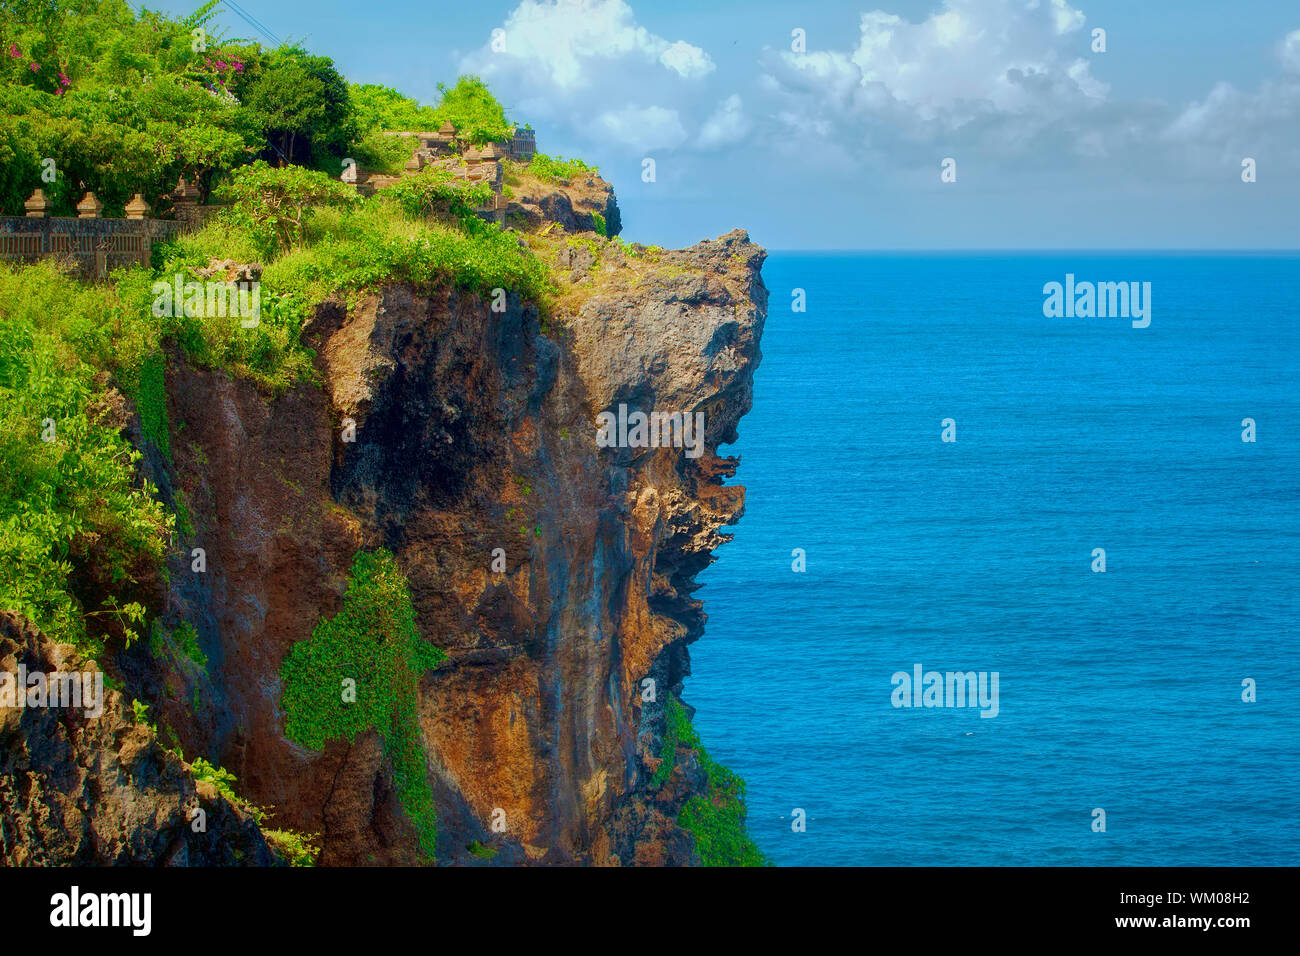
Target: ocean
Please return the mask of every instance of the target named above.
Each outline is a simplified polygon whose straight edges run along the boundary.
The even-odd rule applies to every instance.
[[[749,830],[777,865],[1300,865],[1300,647],[1296,627],[1300,582],[1300,327],[1297,312],[1300,254],[1066,253],[1041,254],[890,254],[772,253],[763,271],[771,298],[751,412],[740,421],[738,482],[748,488],[745,514],[700,580],[708,621],[683,692],[705,746],[748,781]],[[1044,317],[1044,284],[1088,281],[1151,282],[1150,326],[1136,329],[1128,318]],[[933,671],[998,673],[997,716],[987,707],[895,707],[895,674]],[[1243,419],[1254,419],[1257,441],[1243,442]],[[792,311],[794,289],[805,290],[806,312]],[[956,441],[940,440],[948,418]]]

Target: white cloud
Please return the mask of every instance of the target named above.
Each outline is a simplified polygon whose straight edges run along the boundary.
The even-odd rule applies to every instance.
[[[724,100],[702,126],[698,141],[699,147],[703,149],[714,149],[734,143],[744,138],[750,130],[752,125],[744,113],[742,101],[738,95],[733,94]]]
[[[787,52],[783,56],[788,69],[836,72],[836,87],[851,81],[858,89],[853,93],[864,108],[889,99],[909,108],[921,121],[938,120],[955,128],[988,108],[1001,112],[1029,112],[1049,103],[1103,98],[1107,87],[1091,76],[1089,63],[1078,56],[1086,48],[1073,34],[1083,25],[1084,15],[1063,0],[1052,0],[1050,6],[1013,0],[946,0],[941,11],[916,24],[879,10],[861,15],[857,46],[846,55],[832,54],[829,63]]]
[[[508,16],[504,24],[504,49],[494,51],[490,42],[464,60],[464,67],[487,76],[503,73],[521,73],[558,91],[571,91],[598,81],[617,64],[651,64],[685,78],[701,77],[716,68],[705,50],[681,40],[669,41],[638,25],[633,10],[622,0],[524,0]]]
[[[1081,11],[1071,8],[1065,0],[1052,0],[1052,4],[1055,30],[1059,34],[1064,34],[1080,28],[1085,22],[1085,16]]]
[[[758,141],[784,156],[801,172],[839,176],[872,168],[928,177],[941,156],[974,157],[984,166],[1059,178],[1068,165],[1073,177],[1110,176],[1118,168],[1147,181],[1185,177],[1200,180],[1233,172],[1242,156],[1266,157],[1272,168],[1290,168],[1300,161],[1300,141],[1293,134],[1300,120],[1300,29],[1287,34],[1277,46],[1284,72],[1251,92],[1221,81],[1201,99],[1173,106],[1135,93],[1119,100],[1091,70],[1105,59],[1092,55],[1085,16],[1066,0],[944,0],[938,11],[916,23],[877,9],[860,16],[858,35],[838,50],[832,43],[803,55],[767,50],[759,85],[766,108],[752,121],[761,127]]]
[[[545,151],[580,150],[596,145],[632,150],[667,149],[693,143],[700,120],[719,95],[709,87],[717,66],[705,50],[683,38],[662,37],[641,24],[626,0],[521,0],[501,25],[504,41],[495,51],[490,39],[460,60],[460,71],[480,75],[504,104],[511,119],[532,124],[538,131],[539,148]]]
[[[823,48],[804,54],[769,52],[762,61],[767,73],[760,86],[773,92],[769,133],[777,140],[807,141],[829,137],[818,151],[833,162],[837,146],[841,160],[889,156],[900,162],[929,155],[936,148],[955,149],[964,144],[976,147],[988,158],[1040,151],[1096,156],[1107,154],[1106,138],[1087,126],[1087,119],[1108,107],[1109,86],[1094,75],[1085,15],[1066,0],[943,0],[940,9],[916,23],[880,9],[861,14],[858,33],[847,49]]]
[[[686,140],[687,135],[677,111],[658,106],[642,107],[628,106],[616,111],[606,111],[597,118],[597,126],[606,132],[612,139],[634,149],[643,150],[658,148],[672,148],[682,144]]]
[[[703,76],[713,71],[715,66],[707,54],[700,48],[679,40],[668,46],[659,56],[659,62],[686,78]]]

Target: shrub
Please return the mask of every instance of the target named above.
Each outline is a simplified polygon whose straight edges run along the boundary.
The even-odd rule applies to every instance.
[[[318,834],[306,834],[290,830],[264,830],[263,835],[271,849],[286,863],[292,867],[313,867],[321,851]]]
[[[378,130],[367,135],[351,148],[351,156],[360,166],[368,171],[399,176],[418,141],[408,137],[387,136]]]
[[[360,132],[365,136],[376,132],[406,130],[413,131],[436,130],[441,121],[434,108],[421,105],[416,101],[391,88],[375,84],[349,84],[349,93]]]
[[[410,176],[405,177],[384,191],[410,215],[451,216],[463,223],[470,218],[477,219],[474,210],[489,205],[494,195],[491,187],[486,183],[471,183],[457,178],[448,170],[438,167],[430,167]]]
[[[189,621],[181,621],[172,632],[172,638],[180,652],[200,669],[206,671],[208,664],[207,658],[199,644],[197,631]]]
[[[453,88],[439,83],[438,88],[442,95],[440,103],[433,109],[433,117],[438,125],[445,121],[451,122],[461,139],[478,145],[509,139],[513,134],[513,127],[506,119],[504,109],[479,77],[471,75],[461,75]]]
[[[296,166],[274,168],[261,161],[234,170],[230,181],[219,189],[219,196],[232,203],[232,208],[223,212],[226,217],[247,227],[254,241],[266,256],[271,255],[277,246],[282,252],[301,242],[307,218],[315,208],[326,206],[344,206],[357,202],[358,198],[353,188],[321,172]]]
[[[394,770],[394,781],[403,805],[416,828],[422,850],[432,860],[436,843],[436,818],[416,711],[421,675],[442,663],[444,651],[418,637],[407,582],[389,551],[359,552],[353,561],[342,608],[336,616],[319,622],[309,639],[294,646],[281,668],[287,737],[316,751],[332,740],[354,741],[356,735],[371,729],[379,733]]]
[[[129,589],[147,569],[160,567],[173,524],[149,483],[136,479],[134,464],[140,457],[105,414],[110,404],[94,368],[77,354],[107,346],[99,337],[113,330],[88,326],[106,323],[98,307],[109,303],[104,290],[82,291],[48,263],[20,270],[0,266],[0,398],[0,605],[25,615],[55,640],[73,643],[97,655],[110,637],[134,641],[146,610],[138,601],[121,602],[113,595],[92,599],[85,593],[86,571],[92,567],[96,579]],[[129,354],[132,344],[128,335],[122,349]],[[57,309],[47,311],[51,298],[58,302]]]
[[[238,780],[233,774],[221,767],[212,764],[202,757],[196,757],[189,768],[196,783],[203,782],[212,786],[220,796],[237,808],[251,816],[260,827],[266,820],[268,813],[267,809],[260,808],[238,794],[232,786]],[[179,750],[172,752],[180,756]]]
[[[167,412],[165,382],[165,359],[160,351],[154,351],[140,365],[133,395],[141,421],[141,428],[144,435],[170,461],[170,445]]]
[[[528,171],[537,178],[547,181],[571,180],[599,174],[597,167],[591,166],[579,159],[567,159],[558,156],[552,157],[539,152],[534,155],[528,166]]]
[[[652,781],[652,786],[662,786],[668,779],[675,765],[676,751],[680,745],[694,750],[707,778],[707,792],[691,797],[679,812],[678,824],[693,835],[697,852],[704,866],[764,866],[768,863],[746,830],[745,786],[742,779],[723,765],[713,760],[702,746],[682,703],[670,693],[665,706],[665,731],[660,765]]]

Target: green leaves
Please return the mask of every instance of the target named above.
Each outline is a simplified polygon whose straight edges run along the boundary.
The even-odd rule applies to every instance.
[[[384,191],[411,215],[432,215],[455,218],[463,223],[476,217],[474,210],[486,206],[492,201],[494,194],[488,183],[472,183],[457,178],[447,169],[431,167],[401,179]]]
[[[139,455],[100,411],[101,387],[94,382],[96,368],[84,361],[66,333],[102,301],[103,290],[83,289],[47,265],[17,270],[0,267],[0,430],[0,605],[24,614],[56,640],[71,642],[98,654],[106,637],[134,640],[145,612],[140,602],[110,594],[85,607],[78,591],[86,568],[91,564],[98,580],[118,586],[129,585],[144,567],[160,565],[173,523],[147,483],[137,481],[133,465]],[[104,324],[103,314],[90,319]]]
[[[436,131],[442,120],[432,107],[422,106],[416,101],[391,88],[374,84],[349,84],[349,93],[360,132],[363,136],[379,131]]]
[[[514,126],[507,121],[503,108],[480,78],[472,75],[462,75],[453,88],[438,84],[442,99],[433,112],[438,125],[447,120],[455,127],[461,139],[477,145],[510,139]]]
[[[746,829],[745,784],[739,776],[711,758],[702,745],[680,701],[670,693],[665,704],[665,730],[661,762],[651,783],[652,787],[662,786],[672,774],[679,746],[694,750],[707,778],[707,793],[690,797],[679,813],[678,824],[693,835],[703,866],[763,866],[768,864]]]
[[[359,552],[354,559],[340,613],[317,624],[310,639],[295,645],[281,667],[286,737],[317,751],[331,740],[353,741],[357,734],[373,728],[379,733],[394,769],[394,780],[405,809],[416,826],[424,853],[432,859],[436,841],[435,814],[416,711],[421,676],[441,664],[445,652],[418,637],[407,581],[389,551]]]
[[[598,167],[591,166],[579,159],[568,159],[558,156],[554,157],[541,153],[535,153],[527,168],[530,173],[540,179],[553,182],[583,178],[598,174]]]
[[[235,205],[226,214],[231,220],[247,227],[260,245],[271,247],[266,250],[269,254],[276,248],[283,252],[301,243],[307,219],[315,208],[356,204],[358,198],[351,187],[320,172],[297,166],[274,168],[262,161],[235,170],[229,183],[221,189],[220,196]]]
[[[479,145],[507,140],[512,136],[514,127],[506,118],[503,107],[480,78],[470,75],[462,75],[454,86],[437,85],[442,97],[437,107],[422,106],[416,101],[388,87],[370,84],[348,86],[361,135],[376,131],[437,131],[444,122],[450,122],[462,141]]]

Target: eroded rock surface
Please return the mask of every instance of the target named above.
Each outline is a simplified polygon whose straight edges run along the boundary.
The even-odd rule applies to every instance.
[[[184,761],[163,747],[154,731],[136,719],[117,691],[107,690],[98,716],[89,716],[84,707],[50,706],[0,707],[0,861],[6,865],[270,865],[276,862],[254,818],[204,783],[196,783]],[[0,612],[0,670],[17,677],[21,665],[26,674],[78,674],[97,671],[95,663],[81,660],[71,646],[53,643],[29,622],[10,612]]]
[[[674,823],[680,806],[704,784],[698,768],[684,758],[664,786],[651,786],[663,731],[663,702],[690,670],[686,647],[703,633],[705,618],[694,582],[743,510],[744,488],[726,483],[739,462],[717,454],[750,406],[767,298],[759,273],[765,253],[738,231],[678,252],[650,251],[595,237],[563,241],[584,267],[567,271],[568,287],[550,315],[511,295],[503,313],[475,293],[390,286],[351,305],[326,301],[303,334],[316,351],[322,386],[301,385],[277,397],[171,354],[167,373],[172,462],[145,461],[165,498],[185,501],[194,529],[169,562],[170,585],[160,599],[166,618],[193,621],[208,667],[152,661],[136,646],[118,663],[131,695],[154,701],[160,733],[236,774],[241,797],[274,810],[267,825],[320,834],[322,865],[424,863],[377,733],[312,752],[285,738],[279,672],[291,648],[340,607],[349,565],[358,548],[388,547],[408,577],[420,636],[447,650],[447,662],[421,679],[418,714],[438,816],[438,863],[482,863],[470,846],[487,845],[495,863],[686,864],[696,862],[690,837]],[[246,862],[262,862],[255,825],[220,816],[232,835],[223,849],[186,837],[178,823],[195,798],[180,766],[142,729],[107,716],[93,726],[28,712],[4,727],[0,804],[46,834],[4,832],[6,853],[13,862],[229,862],[236,846]],[[704,441],[698,458],[678,448],[598,448],[595,416],[622,403],[641,411],[705,415]],[[204,548],[206,572],[190,570],[194,547]],[[654,679],[657,700],[643,703],[641,686]],[[505,573],[490,568],[497,548],[505,550]],[[26,766],[47,766],[33,790]],[[490,829],[495,813],[504,813],[505,833]]]

